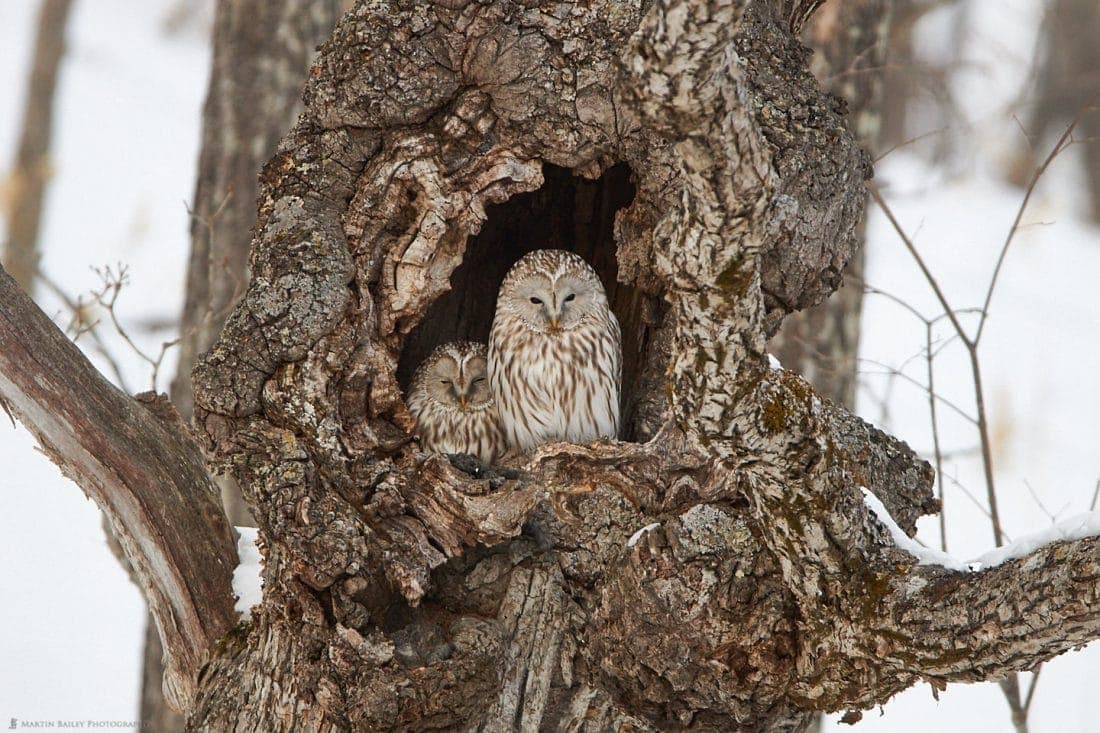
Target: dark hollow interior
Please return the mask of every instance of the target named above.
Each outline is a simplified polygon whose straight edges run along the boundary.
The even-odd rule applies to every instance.
[[[454,340],[487,341],[495,308],[496,293],[510,266],[527,253],[539,249],[562,249],[576,252],[585,258],[600,275],[623,331],[623,393],[628,396],[639,378],[650,324],[645,323],[645,314],[653,311],[644,294],[632,287],[618,282],[614,222],[616,211],[631,204],[635,192],[629,167],[622,163],[611,168],[596,181],[573,176],[570,169],[544,164],[544,185],[537,190],[514,196],[504,203],[488,207],[486,221],[480,233],[468,242],[463,263],[451,274],[451,290],[437,299],[406,339],[399,362],[398,379],[406,389],[417,366],[439,344]],[[631,438],[631,403],[624,399],[623,438]]]

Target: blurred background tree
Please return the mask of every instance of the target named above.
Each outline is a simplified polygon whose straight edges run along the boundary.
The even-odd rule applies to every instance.
[[[55,89],[65,47],[64,38],[72,0],[43,0],[40,8],[29,83],[23,113],[22,128],[14,165],[4,184],[3,206],[7,225],[7,235],[3,253],[3,266],[26,292],[33,293],[38,271],[38,239],[47,184],[51,174],[50,145],[53,122]]]
[[[1097,107],[1100,76],[1100,3],[1095,0],[1048,0],[1042,23],[1033,76],[1034,81],[1024,105],[1026,109],[1021,122],[1030,142],[1013,160],[1008,172],[1009,179],[1018,186],[1026,186],[1044,148],[1073,120],[1080,115],[1078,126],[1081,138],[1088,143],[1082,146],[1080,156],[1083,166],[1088,212],[1094,222],[1100,223],[1100,113]]]

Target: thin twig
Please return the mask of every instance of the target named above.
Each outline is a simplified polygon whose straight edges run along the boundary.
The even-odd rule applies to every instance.
[[[102,357],[113,373],[117,386],[125,392],[131,393],[118,361],[107,346],[97,328],[98,322],[87,322],[85,312],[86,308],[79,298],[74,302],[60,285],[49,276],[39,267],[35,278],[64,303],[71,313],[71,321],[66,331],[70,333],[75,342],[84,334],[88,334],[92,340],[98,354]]]
[[[1002,680],[999,684],[1010,708],[1013,725],[1017,733],[1027,733],[1027,727],[1026,714],[1021,703],[1020,696],[1019,682],[1017,673],[1012,673]]]
[[[987,519],[992,519],[988,510],[976,496],[960,482],[957,478],[949,473],[945,473],[944,476],[956,488],[962,492]],[[1003,533],[1005,541],[1011,543],[1013,538],[1006,532]]]
[[[108,266],[102,269],[96,268],[95,272],[100,276],[103,282],[103,287],[97,294],[97,301],[107,312],[114,328],[137,356],[149,364],[152,370],[151,381],[151,390],[156,392],[160,367],[168,350],[179,343],[179,338],[162,343],[159,353],[155,358],[148,355],[135,343],[118,319],[115,307],[117,300],[122,289],[128,282],[128,268],[123,265],[118,265],[117,273]]]
[[[965,342],[969,343],[969,339],[965,336],[965,332],[940,287],[938,282],[929,270],[910,237],[905,232],[892,210],[886,203],[877,187],[873,182],[868,182],[867,187],[871,196],[879,206],[920,268],[927,282],[929,283],[949,320]]]
[[[892,153],[916,143],[931,136],[947,132],[951,128],[947,127],[942,127],[919,135],[897,144],[889,148],[874,158],[873,162],[877,164]]]
[[[117,268],[93,268],[102,281],[101,287],[91,293],[91,300],[106,311],[114,329],[136,355],[151,367],[151,390],[156,391],[159,372],[168,350],[179,343],[179,338],[163,342],[157,355],[153,357],[144,352],[131,337],[118,318],[115,307],[122,289],[129,282],[127,267],[120,264]],[[54,281],[39,269],[36,278],[64,303],[71,313],[71,321],[66,330],[70,332],[74,341],[86,334],[91,338],[97,351],[104,359],[113,372],[119,388],[128,393],[132,393],[123,374],[119,363],[103,340],[98,328],[100,322],[90,320],[88,313],[89,303],[85,303],[82,297],[74,300]]]
[[[1042,663],[1039,663],[1032,672],[1032,676],[1030,680],[1023,707],[1025,718],[1029,712],[1035,691],[1039,678],[1040,673],[1043,667]]]
[[[999,516],[994,480],[992,453],[992,444],[989,435],[988,419],[985,407],[984,390],[982,382],[980,362],[977,351],[976,344],[959,335],[967,346],[970,361],[978,418],[978,427],[982,452],[983,471],[985,475],[987,491],[987,499],[990,506],[991,520],[995,543],[998,547],[1003,544],[1003,530]]]
[[[941,539],[941,549],[945,554],[948,550],[946,533],[945,504],[942,463],[942,455],[939,434],[936,408],[934,370],[933,364],[935,356],[932,349],[932,323],[927,323],[926,328],[926,362],[928,385],[928,395],[934,450],[935,466],[940,504],[939,519],[939,524]]]
[[[933,275],[917,250],[913,241],[906,233],[874,184],[869,182],[868,187],[870,194],[885,214],[900,238],[918,265],[943,308],[944,313],[951,323],[960,339],[966,347],[970,363],[977,413],[976,423],[979,431],[991,523],[995,544],[1000,547],[1003,543],[1003,528],[1000,520],[994,478],[991,448],[982,382],[980,361],[978,355],[976,342],[970,339],[947,300],[937,280]],[[983,308],[982,319],[987,315]]]
[[[1031,485],[1030,482],[1025,479],[1023,482],[1031,497],[1036,504],[1047,517],[1052,524],[1056,523],[1056,516],[1048,510]]]
[[[988,512],[996,544],[1000,546],[1007,535],[1000,524],[993,470],[992,449],[982,381],[982,372],[978,349],[989,317],[992,298],[1009,249],[1016,235],[1023,227],[1022,220],[1039,181],[1056,158],[1066,149],[1077,142],[1071,135],[1086,112],[1094,107],[1100,95],[1098,90],[1078,112],[1032,175],[1001,248],[988,285],[974,336],[970,337],[964,329],[935,278],[914,245],[914,239],[906,233],[874,184],[868,184],[869,193],[879,206],[916,262],[967,351],[971,367],[984,476],[986,481]],[[934,356],[931,324],[916,310],[899,299],[894,299],[927,324],[925,344],[929,401],[941,496],[940,530],[942,548],[946,551],[945,521],[943,511],[942,457],[939,446],[936,413],[937,397],[934,390]],[[1018,674],[1014,673],[1001,682],[1000,686],[1012,713],[1013,724],[1018,733],[1027,733],[1027,720],[1042,666],[1036,666],[1022,704]],[[1057,517],[1049,512],[1029,483],[1024,481],[1032,498],[1053,523]],[[1094,511],[1100,494],[1100,482],[1098,480],[1090,506]],[[981,506],[958,481],[950,478],[976,505]],[[1021,129],[1031,146],[1031,139],[1021,125]]]
[[[977,331],[973,340],[975,347],[980,342],[989,311],[989,307],[997,281],[1009,248],[1019,228],[1023,216],[1040,179],[1059,154],[1067,147],[1074,130],[1085,114],[1095,103],[1100,96],[1098,91],[1082,106],[1073,120],[1066,128],[1046,157],[1034,172],[1003,244],[988,287]]]
[[[976,444],[974,446],[942,451],[942,457],[944,462],[961,458],[971,458],[979,454],[980,449]],[[916,449],[917,455],[932,455],[934,449]]]
[[[863,371],[864,374],[878,374],[882,376],[895,376],[900,377],[909,383],[927,393],[931,393],[927,385],[887,364],[869,358],[859,357],[859,361],[868,363],[883,368],[882,372]],[[960,407],[940,395],[936,394],[935,399],[942,403],[963,418],[973,424],[977,425],[977,420]]]

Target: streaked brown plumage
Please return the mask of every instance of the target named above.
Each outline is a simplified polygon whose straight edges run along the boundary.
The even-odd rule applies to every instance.
[[[606,293],[597,273],[579,255],[561,250],[539,250],[522,257],[508,273],[500,289],[488,347],[489,379],[509,447],[525,451],[543,443],[558,440],[586,442],[603,437],[618,437],[621,370],[621,334],[617,320],[609,308]]]
[[[505,441],[487,378],[486,346],[480,343],[452,342],[437,347],[421,364],[414,375],[407,400],[408,407],[416,420],[418,436],[422,450],[443,453],[465,453],[473,455],[488,464],[505,451]]]

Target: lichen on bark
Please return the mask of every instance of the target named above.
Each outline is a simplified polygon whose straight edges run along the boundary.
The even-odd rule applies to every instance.
[[[340,22],[311,72],[302,118],[264,169],[250,285],[219,340],[194,370],[196,413],[210,451],[241,485],[266,543],[265,598],[244,635],[207,665],[191,726],[204,729],[539,730],[798,730],[819,710],[871,705],[925,675],[965,678],[975,665],[912,650],[919,639],[891,627],[905,608],[927,608],[914,582],[963,601],[952,579],[904,561],[862,504],[861,484],[876,492],[906,530],[931,509],[930,470],[907,447],[817,397],[799,375],[767,369],[763,343],[785,315],[826,298],[853,249],[869,162],[846,127],[842,103],[820,90],[792,33],[815,3],[674,1],[566,3],[363,0]],[[509,465],[489,468],[419,452],[402,398],[402,361],[442,340],[472,336],[487,328],[486,315],[457,320],[452,334],[426,318],[452,288],[474,288],[490,300],[497,285],[458,271],[473,251],[494,267],[540,245],[538,227],[501,228],[486,223],[549,181],[563,195],[591,202],[592,190],[566,180],[562,168],[605,193],[599,212],[549,197],[530,199],[537,220],[575,229],[563,246],[584,250],[615,291],[612,303],[636,352],[624,376],[633,405],[624,434],[639,440],[547,445]],[[541,206],[575,213],[549,217]]]

